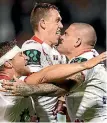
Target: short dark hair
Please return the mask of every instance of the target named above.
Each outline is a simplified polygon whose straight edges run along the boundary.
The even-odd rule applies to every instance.
[[[4,55],[15,46],[17,42],[16,41],[16,40],[12,41],[7,41],[0,43],[0,57],[2,57]]]
[[[12,41],[7,41],[0,43],[0,57],[2,57],[4,55],[15,46],[17,42],[16,41],[16,40]],[[3,71],[4,69],[4,65],[1,65],[0,67],[0,71]]]
[[[38,28],[38,24],[41,18],[46,17],[46,16],[49,11],[49,10],[53,9],[58,10],[58,8],[56,6],[49,3],[36,3],[31,13],[30,21],[33,31],[37,30]]]

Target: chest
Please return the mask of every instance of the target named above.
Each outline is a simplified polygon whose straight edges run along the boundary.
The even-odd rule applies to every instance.
[[[40,57],[41,61],[41,65],[44,67],[57,64],[61,64],[61,59],[62,61],[61,56],[54,48],[46,48],[48,49],[44,48],[42,50],[41,59]]]

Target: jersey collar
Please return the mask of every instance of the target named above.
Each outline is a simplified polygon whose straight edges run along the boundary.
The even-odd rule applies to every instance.
[[[86,50],[82,50],[77,54],[79,55],[76,55],[73,57],[68,60],[70,61],[75,58],[87,52],[92,52],[92,49],[84,49]],[[67,56],[67,58],[68,58],[68,57]]]
[[[80,51],[78,55],[74,56],[77,57],[87,52],[92,52],[92,50],[91,49],[88,49]]]
[[[41,44],[43,43],[43,41],[39,39],[39,38],[34,35],[31,39]]]

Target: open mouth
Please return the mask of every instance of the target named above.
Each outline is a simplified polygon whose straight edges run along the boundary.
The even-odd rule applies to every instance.
[[[56,32],[57,35],[61,35],[61,29],[58,29]]]
[[[25,66],[29,65],[28,64],[28,60],[25,61]]]

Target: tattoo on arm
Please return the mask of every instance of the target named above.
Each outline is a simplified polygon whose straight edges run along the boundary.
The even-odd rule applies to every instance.
[[[68,92],[65,88],[62,87],[57,85],[44,83],[45,84],[31,85],[26,84],[22,85],[18,85],[16,89],[16,92],[21,94],[23,96],[37,95],[38,96],[60,96]]]
[[[76,81],[77,84],[78,82],[78,84],[83,82],[85,78],[84,79],[84,75],[80,72],[76,74],[75,74],[68,78],[66,79],[70,79]]]

